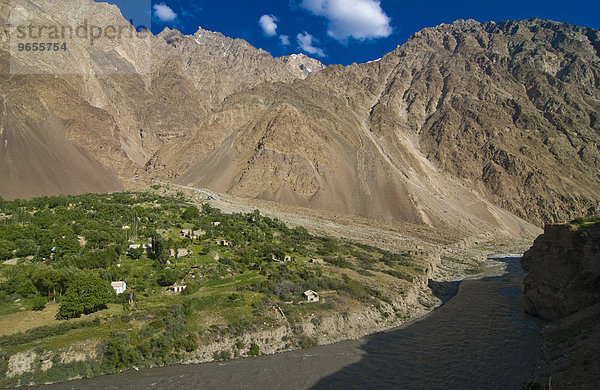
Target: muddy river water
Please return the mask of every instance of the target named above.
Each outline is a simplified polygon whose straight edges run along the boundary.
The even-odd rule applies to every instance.
[[[460,283],[456,295],[426,317],[397,329],[356,340],[302,350],[224,362],[145,369],[44,387],[48,389],[96,389],[100,390],[121,389],[326,389],[380,389],[384,388],[405,389],[522,389],[538,365],[541,358],[541,321],[524,313],[521,304],[523,272],[517,256],[506,256],[487,260],[486,277],[474,280],[465,280]]]

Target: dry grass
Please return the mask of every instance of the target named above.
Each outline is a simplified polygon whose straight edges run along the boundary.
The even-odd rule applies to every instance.
[[[49,303],[43,311],[23,311],[16,313],[0,316],[0,337],[26,331],[40,326],[51,325],[55,325],[64,322],[56,319],[55,317],[58,310],[59,304],[55,303]],[[111,315],[121,310],[118,304],[109,305],[108,309],[102,310],[98,312],[87,315],[83,315],[78,319],[74,319],[69,321],[79,321],[94,318],[98,316],[102,316]]]
[[[43,311],[23,311],[11,314],[0,316],[0,336],[4,336],[22,332],[41,326],[54,324],[59,322],[55,318],[59,305],[55,303],[49,303]]]

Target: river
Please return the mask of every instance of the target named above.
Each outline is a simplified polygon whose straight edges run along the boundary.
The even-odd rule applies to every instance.
[[[541,329],[543,321],[524,314],[521,304],[523,273],[517,256],[489,259],[485,266],[486,276],[480,279],[462,281],[455,296],[430,314],[419,320],[394,330],[351,341],[273,355],[197,365],[184,365],[146,369],[40,387],[47,389],[145,389],[361,389],[365,388],[424,389],[522,389],[533,374],[541,359]]]

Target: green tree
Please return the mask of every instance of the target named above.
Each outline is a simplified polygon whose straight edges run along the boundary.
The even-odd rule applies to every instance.
[[[200,217],[200,213],[197,207],[195,206],[188,206],[182,215],[182,218],[187,221],[191,221],[199,218]]]
[[[131,248],[128,250],[128,254],[131,258],[135,260],[139,260],[142,256],[144,252],[144,249],[140,247],[141,248]]]
[[[152,250],[153,258],[158,261],[162,263],[166,263],[169,259],[170,255],[169,249],[166,241],[155,231],[152,235]]]
[[[21,296],[26,297],[37,294],[37,290],[31,279],[27,278],[20,283],[19,284],[16,292],[21,295]]]
[[[109,248],[107,249],[90,251],[81,256],[76,257],[76,263],[79,268],[98,269],[102,268],[106,269],[117,263],[119,257],[114,248]]]
[[[204,203],[202,206],[202,210],[203,214],[207,215],[211,215],[213,214],[215,209],[212,208],[208,203]]]
[[[78,240],[75,235],[67,235],[56,238],[56,250],[55,252],[57,256],[63,256],[69,254],[74,254],[80,252],[80,245]]]
[[[33,240],[29,239],[20,239],[15,242],[17,251],[16,254],[19,257],[24,257],[35,254],[37,250],[37,248],[36,244]]]
[[[15,245],[10,241],[4,239],[0,239],[0,260],[10,259],[12,256],[14,248],[15,250]]]
[[[102,279],[92,274],[88,274],[75,279],[70,285],[65,294],[56,315],[57,319],[65,319],[76,318],[83,314],[88,314],[99,310],[105,308],[107,303],[114,299],[114,291],[109,282]]]
[[[173,284],[177,281],[178,277],[177,272],[169,269],[170,270],[165,270],[161,272],[158,276],[157,281],[158,284],[162,286],[168,286]]]

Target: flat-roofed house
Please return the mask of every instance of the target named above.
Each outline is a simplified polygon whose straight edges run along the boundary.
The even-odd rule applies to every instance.
[[[312,290],[308,290],[303,293],[307,300],[307,302],[318,302],[319,300],[319,294]]]
[[[121,294],[125,291],[127,287],[126,282],[122,281],[114,281],[116,282],[111,282],[111,285],[117,295]]]

